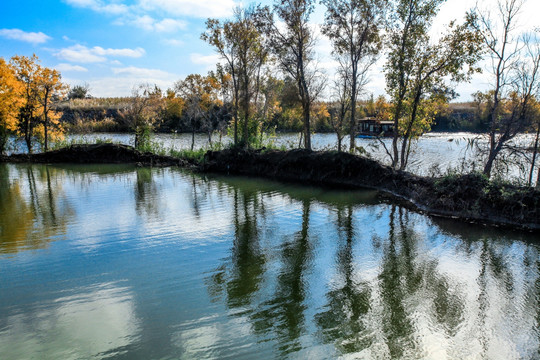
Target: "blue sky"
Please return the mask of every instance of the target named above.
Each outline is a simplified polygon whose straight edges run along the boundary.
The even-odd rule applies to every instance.
[[[60,70],[64,81],[71,85],[89,83],[92,96],[128,96],[135,85],[144,82],[155,83],[164,89],[171,87],[173,83],[191,73],[204,73],[214,68],[219,59],[213,50],[199,38],[205,27],[204,23],[207,17],[226,18],[231,16],[233,7],[243,4],[235,0],[61,0],[50,1],[29,0],[4,0],[1,5],[0,18],[0,57],[7,59],[16,54],[29,56],[35,53],[42,60],[42,65]],[[435,32],[441,31],[451,19],[462,18],[466,10],[475,4],[469,0],[449,0],[442,8],[436,22]],[[317,48],[321,67],[331,77],[334,65],[330,55],[331,47],[329,41],[321,36]],[[521,25],[540,25],[536,18],[540,13],[540,0],[528,0],[523,12]],[[472,83],[459,86],[457,90],[462,94],[461,100],[467,100],[476,89],[484,89],[489,77],[485,74],[475,77]],[[384,93],[384,78],[380,70],[385,59],[381,59],[373,70],[368,90],[376,95]],[[323,21],[324,9],[319,4],[312,19],[315,26]],[[495,4],[495,0],[485,0],[488,6]],[[271,0],[264,0],[264,4],[270,4]]]

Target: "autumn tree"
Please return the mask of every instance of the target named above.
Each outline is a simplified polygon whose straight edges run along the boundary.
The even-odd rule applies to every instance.
[[[135,139],[134,144],[135,148],[143,148],[148,145],[150,134],[159,120],[159,114],[163,107],[162,91],[157,85],[145,84],[139,84],[133,88],[132,95],[129,99],[128,107],[120,111],[120,116],[122,120],[135,134]]]
[[[194,143],[195,133],[198,127],[202,128],[206,128],[209,140],[211,144],[211,137],[213,130],[211,123],[213,114],[212,111],[215,107],[224,104],[219,98],[220,88],[220,83],[218,79],[211,74],[207,76],[203,76],[199,74],[190,74],[185,79],[175,83],[174,90],[185,102],[185,107],[184,114],[189,120],[192,136],[191,150],[194,150]]]
[[[18,127],[18,118],[19,112],[23,104],[23,86],[17,79],[15,71],[12,66],[7,63],[3,58],[0,58],[0,155],[5,153],[8,140],[10,135],[15,133]]]
[[[242,144],[249,145],[249,123],[253,98],[258,94],[260,87],[260,77],[261,69],[267,59],[267,53],[262,41],[262,35],[256,20],[256,11],[255,7],[242,8],[238,7],[234,11],[234,19],[221,22],[216,19],[208,19],[206,23],[207,29],[200,37],[214,47],[225,63],[225,70],[231,75],[234,94],[233,98],[234,102],[234,142],[238,145],[238,118],[241,114],[242,122]]]
[[[314,48],[316,41],[309,19],[314,9],[315,0],[276,0],[273,6],[273,12],[267,7],[262,8],[260,15],[265,28],[267,43],[279,66],[284,73],[294,79],[296,90],[302,106],[304,145],[306,149],[311,150],[311,125],[310,121],[312,104],[324,88],[323,80],[315,67]],[[277,14],[278,19],[274,20],[273,13]]]
[[[394,168],[406,169],[412,140],[430,129],[434,116],[433,109],[437,109],[437,102],[446,101],[451,92],[447,80],[454,82],[465,81],[477,70],[474,65],[480,58],[480,37],[472,26],[470,17],[462,24],[458,24],[454,21],[449,24],[447,32],[438,39],[432,39],[429,34],[432,22],[444,0],[397,0],[389,22],[387,47],[389,51],[385,68],[387,91],[393,104],[392,115],[395,130],[391,150],[386,149]]]
[[[24,138],[29,153],[32,153],[33,148],[34,130],[39,124],[41,116],[39,102],[38,78],[42,68],[40,67],[38,58],[35,54],[29,58],[25,56],[16,56],[12,57],[10,62],[14,69],[18,80],[21,82],[23,88],[22,95],[22,105],[19,112],[19,120],[17,133]]]
[[[538,88],[538,54],[531,53],[532,49],[530,39],[521,42],[515,28],[519,25],[519,14],[524,0],[498,0],[495,15],[477,7],[475,14],[476,18],[475,26],[479,33],[491,59],[491,66],[492,86],[484,95],[486,106],[486,116],[488,123],[488,140],[487,159],[483,171],[487,176],[491,175],[494,163],[498,155],[515,136],[524,130],[530,122],[530,114],[533,109],[532,100]]]
[[[168,128],[179,128],[180,124],[185,107],[185,101],[175,93],[175,91],[171,89],[168,89],[164,101],[164,106],[160,115],[162,119],[164,126]]]
[[[351,104],[349,116],[350,152],[354,151],[355,147],[356,115],[356,107],[357,99],[367,79],[367,72],[378,56],[382,48],[381,31],[383,27],[385,2],[380,0],[321,0],[326,7],[325,21],[321,31],[332,41],[334,54],[338,59],[345,57],[347,65],[351,67],[348,71],[348,81],[342,85],[350,85],[349,95]]]
[[[41,67],[37,75],[36,81],[37,91],[37,99],[40,107],[41,121],[37,129],[37,135],[43,142],[44,150],[48,151],[49,138],[57,140],[62,138],[64,131],[59,121],[61,116],[53,107],[53,104],[64,97],[67,90],[67,86],[61,82],[61,75],[57,70],[44,67]]]

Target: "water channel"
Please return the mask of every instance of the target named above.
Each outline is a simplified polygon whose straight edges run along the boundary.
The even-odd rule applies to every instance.
[[[376,192],[366,190],[344,191],[280,183],[258,179],[193,174],[181,169],[136,168],[128,165],[28,165],[0,164],[0,359],[236,359],[540,359],[540,241],[536,235],[427,217],[382,199]]]

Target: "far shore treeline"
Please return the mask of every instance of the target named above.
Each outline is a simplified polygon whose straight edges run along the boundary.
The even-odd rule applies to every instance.
[[[477,6],[469,11],[464,18],[451,22],[444,33],[434,37],[430,31],[443,0],[321,0],[326,10],[321,32],[332,43],[337,72],[331,76],[319,69],[316,50],[316,29],[310,22],[316,0],[275,0],[273,6],[252,5],[235,9],[233,17],[225,20],[208,19],[200,39],[212,46],[221,58],[215,70],[205,75],[192,74],[180,79],[169,89],[161,89],[153,84],[140,84],[133,88],[132,96],[123,98],[94,98],[88,85],[65,86],[58,71],[41,66],[38,57],[14,56],[10,60],[0,59],[0,152],[4,153],[9,137],[16,136],[24,139],[30,153],[34,142],[40,142],[45,150],[65,133],[131,131],[135,133],[135,147],[144,147],[152,131],[206,133],[210,144],[214,134],[229,134],[237,147],[258,147],[263,134],[276,131],[297,131],[303,134],[299,145],[311,150],[311,133],[316,132],[335,132],[337,150],[356,151],[355,139],[359,120],[366,117],[393,122],[395,131],[391,134],[392,143],[380,141],[394,169],[406,169],[412,143],[427,131],[471,131],[485,134],[486,141],[476,143],[484,157],[483,173],[489,177],[495,162],[505,160],[499,154],[510,151],[523,154],[530,164],[530,185],[535,167],[540,129],[540,29],[517,29],[522,0],[499,0],[499,6],[492,12]],[[490,74],[490,90],[476,93],[469,103],[456,103],[455,84],[468,81],[478,71]],[[366,87],[375,75],[386,79],[386,96],[374,97],[366,92]],[[518,134],[527,132],[536,134],[533,144],[517,145],[512,141]],[[369,76],[375,63],[383,54],[387,59],[381,73]],[[342,143],[348,134],[349,144]]]

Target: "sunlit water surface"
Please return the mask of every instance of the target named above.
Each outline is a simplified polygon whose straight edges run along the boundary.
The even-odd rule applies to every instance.
[[[274,359],[539,359],[540,355],[540,244],[538,236],[433,219],[381,200],[373,191],[342,191],[287,185],[256,179],[194,175],[178,169],[152,169],[127,166],[49,166],[0,164],[0,359]]]

